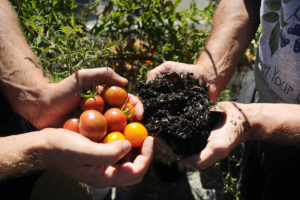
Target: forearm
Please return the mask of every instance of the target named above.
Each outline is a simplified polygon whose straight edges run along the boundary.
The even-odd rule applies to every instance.
[[[0,137],[0,144],[1,148],[0,153],[0,181],[9,177],[23,174],[33,170],[39,169],[43,168],[44,163],[42,157],[41,151],[43,146],[45,146],[46,142],[43,138],[45,134],[32,132],[24,134],[5,137]]]
[[[205,49],[201,54],[198,60],[199,65],[211,66],[207,73],[212,77],[214,77],[217,88],[221,91],[229,81],[235,67],[239,61],[242,55],[250,43],[255,34],[259,24],[259,15],[260,1],[254,0],[222,0],[219,5],[214,16],[211,34],[205,47]]]
[[[300,146],[300,119],[299,115],[300,111],[300,105],[290,104],[271,104],[256,103],[252,104],[240,104],[241,111],[246,117],[250,125],[250,129],[244,133],[249,135],[247,136],[248,140],[265,141],[275,143],[279,143]]]
[[[1,90],[8,99],[16,111],[17,111],[24,117],[30,121],[33,121],[38,114],[40,109],[40,104],[43,92],[47,90],[48,79],[43,76],[43,72],[39,68],[35,56],[29,47],[24,37],[15,14],[9,3],[5,0],[3,0],[0,5],[0,86]]]

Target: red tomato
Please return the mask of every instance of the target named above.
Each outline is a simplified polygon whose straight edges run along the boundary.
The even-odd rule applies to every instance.
[[[127,119],[125,115],[120,109],[116,108],[111,108],[107,110],[104,115],[105,118],[107,123],[108,130],[113,131],[123,131],[127,124]]]
[[[63,126],[63,128],[71,131],[79,133],[79,119],[77,118],[71,118],[66,121],[65,122]]]
[[[81,100],[80,107],[82,111],[90,110],[94,110],[98,111],[102,113],[104,109],[104,101],[101,96],[97,95],[98,96],[88,98],[84,98]]]
[[[118,140],[125,140],[125,136],[120,132],[112,132],[108,134],[107,134],[104,139],[103,142],[104,144],[107,143]]]
[[[98,141],[102,139],[105,135],[107,130],[107,126],[105,117],[99,112],[95,110],[87,110],[82,113],[80,117],[80,125],[79,123],[80,134],[81,134],[93,141]]]
[[[141,147],[145,139],[148,135],[148,131],[147,130],[142,124],[137,122],[133,122],[133,123],[128,124],[125,128],[123,132],[124,135],[127,140],[129,140],[133,147]]]
[[[116,86],[109,86],[105,87],[102,93],[102,95],[104,99],[105,103],[106,103],[112,106],[122,107],[126,102],[128,98],[128,93],[123,88]]]

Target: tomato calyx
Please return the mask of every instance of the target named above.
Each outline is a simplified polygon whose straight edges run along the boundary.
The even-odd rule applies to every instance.
[[[84,91],[84,93],[79,94],[79,96],[86,99],[91,98],[92,98],[98,95],[98,93],[96,89],[94,88],[92,89],[91,89]]]
[[[124,104],[121,109],[122,113],[123,112],[127,119],[131,118],[135,115],[135,111],[132,113],[129,112],[133,109],[135,108],[133,107],[125,108],[126,104]]]

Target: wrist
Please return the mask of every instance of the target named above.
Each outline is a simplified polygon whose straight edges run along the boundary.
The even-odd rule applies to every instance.
[[[241,114],[245,117],[245,123],[247,123],[245,128],[245,137],[244,142],[249,141],[258,140],[258,132],[260,132],[258,124],[259,120],[260,106],[261,105],[257,104],[251,103],[253,104],[239,104]]]
[[[224,77],[219,71],[213,63],[204,59],[200,60],[200,58],[197,63],[198,64],[195,64],[197,72],[197,74],[201,75],[198,77],[197,78],[201,81],[203,81],[209,85],[208,93],[212,101],[216,101],[219,95],[226,85],[229,80],[225,79]]]
[[[28,120],[37,128],[40,129],[44,127],[43,123],[43,119],[47,118],[45,117],[50,115],[52,114],[48,111],[51,105],[51,99],[50,97],[52,92],[51,91],[51,84],[49,83],[45,83],[39,86],[38,92],[39,96],[35,99],[33,100],[34,104],[34,108],[32,110],[31,115]]]
[[[30,163],[32,163],[33,168],[31,169],[36,170],[45,169],[46,167],[47,156],[46,155],[47,149],[49,149],[47,140],[48,134],[48,132],[43,130],[30,133],[35,135],[31,141],[30,148],[29,147],[26,153],[29,156],[26,156],[30,159]]]

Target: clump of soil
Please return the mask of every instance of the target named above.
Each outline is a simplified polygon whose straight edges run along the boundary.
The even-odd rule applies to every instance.
[[[158,76],[155,80],[147,82],[143,81],[138,84],[138,95],[144,106],[144,114],[143,121],[149,132],[158,137],[168,144],[176,155],[187,156],[201,151],[206,146],[208,137],[217,120],[216,112],[211,112],[210,110],[215,104],[211,102],[207,94],[208,87],[207,84],[200,84],[198,80],[192,77],[192,73],[184,74],[171,73]]]

